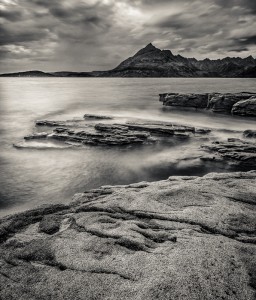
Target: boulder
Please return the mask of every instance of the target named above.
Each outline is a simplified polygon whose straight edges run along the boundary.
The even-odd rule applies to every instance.
[[[209,109],[217,113],[226,113],[230,114],[232,109],[233,105],[241,100],[247,99],[251,97],[252,93],[226,93],[228,94],[212,93],[214,94],[209,94],[209,99],[207,109]]]
[[[256,94],[247,92],[243,92],[239,93],[209,93],[195,94],[169,93],[159,94],[159,101],[163,102],[163,105],[168,106],[182,107],[186,108],[207,109],[212,111],[215,113],[221,113],[234,114],[246,116],[255,116],[256,114],[255,104]],[[250,101],[242,102],[239,106],[240,101],[250,99]]]
[[[203,94],[185,94],[171,93],[170,93],[162,95],[160,93],[160,101],[162,101],[164,106],[175,106],[179,107],[196,108],[206,108],[208,103],[208,95],[207,93]]]
[[[243,132],[243,136],[246,138],[256,138],[256,130],[246,130]]]
[[[232,108],[232,109],[231,113],[235,115],[243,116],[256,117],[256,97],[251,97],[251,98],[246,100],[242,100],[236,103]]]

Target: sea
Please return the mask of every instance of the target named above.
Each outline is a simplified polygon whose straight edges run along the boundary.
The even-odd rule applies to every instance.
[[[49,78],[0,78],[0,217],[33,208],[46,204],[61,203],[68,203],[72,198],[74,194],[105,185],[127,184],[143,181],[153,181],[166,179],[170,176],[189,175],[201,176],[210,172],[224,172],[230,170],[229,164],[220,164],[207,163],[197,158],[199,142],[191,140],[181,143],[174,143],[146,145],[141,147],[97,147],[89,146],[81,148],[29,148],[17,149],[12,145],[21,142],[24,136],[36,131],[35,121],[44,119],[49,120],[68,120],[82,118],[84,114],[96,114],[112,116],[123,121],[145,120],[169,122],[177,124],[216,129],[214,139],[223,139],[240,136],[243,130],[250,129],[256,130],[256,123],[255,119],[236,117],[191,110],[180,110],[164,107],[159,100],[159,93],[173,92],[190,93],[217,92],[256,92],[256,79],[189,78]],[[190,160],[181,159],[190,156]]]

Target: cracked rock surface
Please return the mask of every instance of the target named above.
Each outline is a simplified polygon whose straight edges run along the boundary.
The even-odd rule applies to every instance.
[[[204,156],[200,158],[203,160],[211,160],[222,161],[224,162],[229,161],[235,164],[243,166],[248,166],[255,170],[256,166],[256,143],[254,142],[233,138],[231,138],[226,141],[216,141],[209,144],[202,145],[202,148],[206,150],[211,153],[214,153],[214,156]],[[252,130],[246,130],[247,133],[251,134]]]
[[[73,201],[68,205],[58,205],[46,206],[3,218],[0,223],[0,299],[134,299],[184,299],[194,300],[203,299],[224,299],[251,300],[255,299],[256,280],[256,171],[240,173],[212,173],[202,177],[171,177],[167,180],[152,183],[144,182],[123,186],[106,186],[75,195]]]

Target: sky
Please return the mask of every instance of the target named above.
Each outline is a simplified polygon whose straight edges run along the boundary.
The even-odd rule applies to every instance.
[[[175,54],[202,59],[208,57],[213,59],[234,56],[246,57],[250,55],[256,58],[256,0],[96,0],[0,0],[0,73],[30,70],[55,71],[87,71],[112,69],[125,59],[133,55],[140,49],[150,43],[161,49],[169,49]]]

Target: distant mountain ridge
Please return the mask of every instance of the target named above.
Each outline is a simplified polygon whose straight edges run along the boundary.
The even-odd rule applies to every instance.
[[[63,72],[50,72],[32,71],[4,74],[0,75],[3,77],[83,77],[229,77],[233,78],[238,77],[247,77],[256,78],[256,59],[251,56],[245,58],[235,57],[228,57],[221,59],[212,60],[208,58],[202,60],[198,60],[194,58],[187,58],[180,55],[175,55],[169,50],[160,50],[150,43],[147,46],[139,50],[134,56],[130,57],[122,62],[114,69],[107,71],[81,72],[71,72],[67,71]]]

